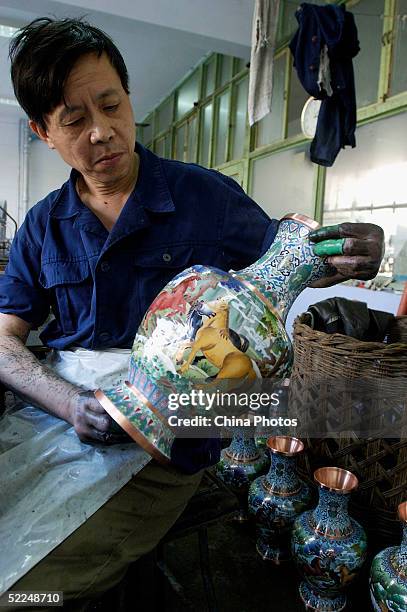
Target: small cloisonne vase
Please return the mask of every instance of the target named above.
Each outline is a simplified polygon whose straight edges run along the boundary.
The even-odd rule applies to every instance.
[[[177,431],[169,426],[168,418],[173,414],[168,407],[170,394],[190,394],[194,387],[209,385],[214,391],[219,382],[226,381],[250,383],[262,378],[285,379],[290,372],[292,360],[292,347],[284,325],[288,311],[299,293],[313,282],[333,272],[325,258],[317,255],[308,237],[311,230],[319,227],[318,223],[303,215],[291,214],[281,220],[274,240],[267,252],[256,262],[243,270],[227,272],[214,267],[194,265],[183,271],[165,286],[152,303],[144,317],[135,337],[130,359],[128,380],[124,386],[94,392],[97,398],[109,414],[127,433],[160,462],[167,463],[171,460],[171,452]],[[194,416],[192,408],[188,407],[188,416]],[[195,415],[205,407],[195,409]]]
[[[398,515],[403,524],[403,534],[400,547],[390,547],[380,552],[374,559],[371,567],[370,576],[370,590],[371,598],[374,610],[378,612],[407,612],[407,500],[399,505],[398,510]]]
[[[278,564],[291,558],[290,544],[291,530],[294,520],[310,506],[312,497],[311,490],[298,476],[295,464],[297,455],[303,450],[304,446],[300,440],[286,436],[275,436],[269,438],[267,445],[270,450],[271,464],[268,474],[258,478],[250,485],[248,501],[249,515],[253,517],[256,523],[257,538],[256,547],[258,552],[262,558]]]
[[[269,459],[266,452],[262,449],[258,449],[254,437],[245,437],[243,432],[239,432],[234,435],[230,446],[222,450],[220,460],[215,469],[216,474],[235,494],[239,501],[239,512],[237,516],[237,520],[244,521],[248,520],[247,505],[247,498],[249,487],[251,482],[260,475],[266,473],[269,466]]]
[[[366,558],[367,543],[366,534],[362,528],[348,513],[349,494],[358,486],[357,477],[349,471],[334,467],[319,468],[313,475],[319,486],[319,502],[316,509],[305,512],[294,522],[292,534],[292,553],[300,572],[304,578],[299,587],[300,595],[307,609],[329,612],[338,612],[345,609],[346,603],[345,591],[357,576]]]

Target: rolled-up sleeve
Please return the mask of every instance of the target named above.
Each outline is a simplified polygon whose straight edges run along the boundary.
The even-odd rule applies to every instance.
[[[35,328],[41,325],[46,319],[50,311],[50,306],[46,291],[38,281],[41,263],[41,252],[39,247],[30,239],[25,222],[19,230],[11,246],[9,261],[4,274],[0,274],[0,313],[17,315]]]
[[[238,197],[230,198],[226,205],[224,218],[222,242],[224,254],[228,259],[230,268],[237,270],[241,269],[253,263],[265,253],[273,241],[278,228],[278,220],[272,219],[266,214],[264,210],[242,191]]]

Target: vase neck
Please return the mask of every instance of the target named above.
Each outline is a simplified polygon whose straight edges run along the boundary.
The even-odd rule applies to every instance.
[[[312,526],[314,530],[321,534],[330,538],[337,539],[343,538],[351,534],[353,530],[348,511],[348,504],[349,498],[348,494],[344,494],[339,492],[331,491],[321,487],[319,493],[319,502],[317,507],[312,514]]]
[[[285,496],[293,495],[298,492],[301,487],[301,482],[296,471],[295,457],[288,457],[282,454],[276,453],[271,453],[271,466],[265,478],[265,485],[268,491],[275,494]]]
[[[330,269],[324,258],[314,254],[312,245],[308,238],[311,229],[302,222],[295,219],[288,218],[281,221],[276,235],[273,242],[267,251],[260,259],[250,266],[236,273],[239,278],[252,285],[263,294],[277,311],[284,322],[292,304],[300,293],[314,281],[328,274]]]
[[[259,451],[256,445],[254,437],[245,437],[243,433],[238,433],[233,436],[232,441],[230,445],[227,449],[227,454],[231,457],[237,460],[245,461],[249,461],[257,459],[260,455]]]

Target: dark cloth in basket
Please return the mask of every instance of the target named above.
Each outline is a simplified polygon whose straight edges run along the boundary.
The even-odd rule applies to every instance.
[[[387,333],[388,327],[394,319],[394,315],[390,313],[369,309],[366,303],[345,299],[347,298],[336,297],[327,299],[310,306],[306,314],[310,315],[312,328],[329,334],[338,333],[346,335],[360,340],[375,341],[383,341]]]

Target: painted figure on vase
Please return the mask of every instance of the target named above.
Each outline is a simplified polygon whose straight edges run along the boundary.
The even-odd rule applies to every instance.
[[[169,393],[189,393],[195,385],[216,385],[223,381],[241,383],[263,378],[285,379],[290,370],[292,357],[291,345],[284,324],[289,308],[300,292],[312,282],[329,274],[330,269],[324,258],[315,254],[307,235],[319,225],[308,217],[292,214],[281,219],[275,239],[268,251],[256,262],[243,270],[226,272],[212,267],[194,265],[175,277],[156,297],[145,316],[135,337],[130,360],[128,385],[122,387],[96,392],[96,396],[110,415],[137,441],[159,461],[169,461],[174,433],[167,425]],[[146,423],[149,428],[146,436]]]

